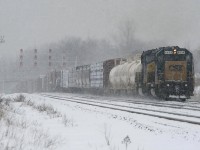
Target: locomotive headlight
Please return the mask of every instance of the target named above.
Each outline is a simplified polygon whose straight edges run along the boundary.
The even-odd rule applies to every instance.
[[[173,53],[176,54],[177,52],[176,48],[175,50],[174,48]]]
[[[186,87],[189,85],[185,84],[185,88]]]
[[[167,88],[168,87],[171,85],[167,84]]]

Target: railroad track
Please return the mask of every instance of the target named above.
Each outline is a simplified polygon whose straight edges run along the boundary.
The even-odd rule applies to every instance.
[[[159,102],[158,100],[144,101],[135,101],[127,99],[128,100],[120,99],[122,100],[118,100],[118,102],[124,102],[134,104],[150,105],[153,106],[166,107],[178,109],[183,109],[196,111],[200,111],[200,106],[191,105],[187,103],[179,104],[176,102],[175,104],[174,102],[168,103],[168,101],[166,102]],[[196,103],[194,104],[198,104],[200,103]]]
[[[118,98],[106,97],[106,99],[98,96],[76,96],[76,98],[78,98],[83,99],[81,98],[90,99],[97,99],[103,101],[108,101],[119,102],[123,102],[133,104],[137,104],[149,106],[154,106],[159,107],[170,108],[186,110],[196,111],[200,111],[200,103],[191,104],[190,102],[181,102],[165,101],[159,101],[155,99],[149,100],[148,101],[143,99],[138,100],[128,99],[124,99],[124,98],[122,99]],[[198,104],[199,104],[199,106],[195,106]]]
[[[131,113],[144,115],[154,117],[171,120],[181,122],[193,124],[198,125],[200,125],[200,116],[194,115],[184,114],[171,112],[167,111],[163,111],[146,108],[140,108],[131,106],[127,106],[106,102],[91,100],[85,98],[67,96],[69,97],[63,97],[52,95],[45,94],[41,94],[42,96],[59,100],[67,101],[71,102],[76,103],[93,106],[103,108],[115,110]]]

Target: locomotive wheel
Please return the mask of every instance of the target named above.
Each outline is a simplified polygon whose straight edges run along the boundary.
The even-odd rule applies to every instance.
[[[184,98],[180,100],[183,102],[185,102],[187,100]]]
[[[158,96],[160,98],[167,101],[168,99],[169,101],[169,94],[165,93],[166,92],[159,91]]]
[[[181,102],[185,102],[186,100],[186,98],[179,98],[178,100]]]
[[[163,99],[167,101],[168,99],[169,101],[169,95],[165,93],[164,95],[163,93]]]

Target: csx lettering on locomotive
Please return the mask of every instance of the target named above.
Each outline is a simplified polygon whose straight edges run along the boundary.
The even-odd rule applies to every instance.
[[[181,65],[170,65],[169,68],[170,71],[182,71],[183,69],[182,70],[183,66]]]

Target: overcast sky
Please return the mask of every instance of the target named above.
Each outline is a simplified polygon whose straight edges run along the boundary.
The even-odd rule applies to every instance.
[[[16,54],[19,50],[21,48],[25,49],[31,47],[39,46],[45,44],[45,43],[56,42],[67,36],[76,36],[84,38],[90,37],[93,38],[102,38],[111,39],[113,33],[117,32],[117,29],[120,23],[126,20],[134,20],[136,27],[136,37],[142,40],[146,41],[163,40],[172,45],[178,45],[182,47],[186,46],[194,49],[200,46],[200,0],[0,0],[0,35],[5,35],[5,43],[0,45],[0,56],[4,53],[12,54]]]

